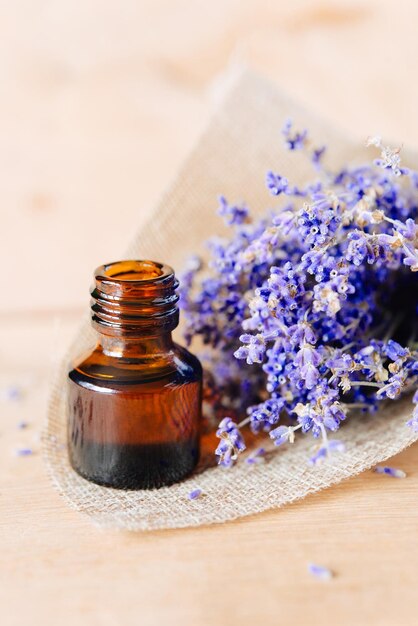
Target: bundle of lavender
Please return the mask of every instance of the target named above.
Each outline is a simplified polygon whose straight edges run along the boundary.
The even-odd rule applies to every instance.
[[[187,324],[186,337],[189,343],[198,335],[213,350],[200,356],[206,360],[206,399],[219,423],[217,434],[220,439],[216,452],[222,465],[230,467],[246,447],[242,429],[249,426],[254,433],[267,432],[277,446],[294,441],[297,432],[310,434],[321,441],[310,461],[316,465],[332,452],[344,450],[342,442],[330,436],[353,411],[375,412],[382,401],[395,400],[403,393],[416,390],[418,376],[417,310],[418,296],[418,173],[401,166],[400,150],[383,146],[379,137],[371,138],[367,144],[381,150],[380,158],[362,167],[348,165],[337,172],[328,171],[322,164],[325,147],[314,147],[306,131],[297,132],[288,121],[283,130],[283,138],[290,151],[302,150],[313,163],[314,181],[300,189],[278,173],[267,172],[266,184],[272,195],[278,197],[277,207],[260,220],[253,220],[247,206],[230,204],[221,196],[219,212],[232,231],[229,240],[209,240],[211,260],[206,267],[197,257],[192,259],[182,278],[181,301]],[[407,425],[418,431],[418,406]],[[418,404],[418,391],[412,400]]]

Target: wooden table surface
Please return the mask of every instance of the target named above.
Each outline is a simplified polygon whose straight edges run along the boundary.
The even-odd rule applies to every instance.
[[[49,380],[56,360],[66,347],[88,305],[88,290],[94,266],[119,257],[133,230],[146,217],[214,109],[225,82],[225,67],[245,63],[262,71],[293,95],[360,139],[373,132],[418,148],[416,60],[418,50],[416,2],[381,0],[279,3],[266,0],[126,0],[122,1],[20,0],[0,5],[0,174],[1,227],[0,385],[0,625],[157,626],[253,625],[414,625],[418,623],[418,530],[418,446],[414,446],[390,462],[409,474],[403,481],[368,473],[286,508],[223,525],[189,530],[136,534],[97,531],[86,518],[69,509],[48,482],[39,449],[39,434],[44,419]],[[307,571],[309,561],[326,565],[336,573],[327,583],[311,578]],[[17,448],[32,447],[34,455],[16,456]],[[20,389],[21,397],[9,399],[7,392]]]

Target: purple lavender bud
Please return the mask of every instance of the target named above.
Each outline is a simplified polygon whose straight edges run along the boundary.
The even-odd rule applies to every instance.
[[[275,196],[279,195],[284,192],[285,194],[288,189],[288,181],[286,178],[272,172],[272,171],[268,171],[266,178],[266,183],[269,190]]]
[[[218,209],[218,214],[225,219],[225,223],[229,226],[237,224],[237,225],[242,224],[247,220],[249,211],[246,207],[242,206],[229,205],[225,197],[221,196],[219,199],[220,205]]]
[[[313,346],[309,344],[305,343],[301,349],[297,353],[295,357],[295,365],[298,367],[302,367],[306,365],[312,365],[316,367],[320,364],[321,360],[321,356]]]
[[[20,448],[16,450],[16,455],[19,456],[28,456],[33,454],[33,450],[29,448]]]
[[[321,565],[313,564],[315,563],[310,563],[308,566],[308,572],[313,576],[318,579],[323,580],[330,580],[333,578],[333,574],[331,570]]]
[[[250,465],[258,464],[264,462],[265,449],[263,448],[259,448],[252,454],[246,459],[246,463]]]
[[[305,385],[307,389],[313,389],[317,383],[319,376],[319,371],[312,363],[308,363],[302,367],[300,371],[302,379],[304,380]]]
[[[188,494],[188,499],[191,500],[195,500],[199,498],[202,494],[202,490],[199,488],[198,488],[191,490]]]
[[[324,422],[323,422],[326,428],[332,431],[334,431],[338,430],[339,426],[339,420],[335,417],[331,415],[329,415],[324,417]]]
[[[270,431],[269,435],[274,442],[274,445],[279,446],[289,441],[290,428],[286,426],[280,426]]]
[[[409,356],[410,352],[408,348],[403,348],[400,344],[393,340],[389,339],[386,345],[384,352],[391,360],[395,361],[399,358],[404,358]]]
[[[405,223],[406,224],[399,223],[398,229],[403,235],[407,240],[413,241],[417,238],[418,234],[418,226],[414,220],[410,218],[408,218]]]
[[[307,130],[303,130],[302,132],[296,131],[292,131],[293,124],[291,120],[287,120],[283,127],[282,131],[285,141],[286,146],[290,150],[299,150],[303,148],[305,144],[307,137]]]
[[[315,148],[312,153],[312,157],[311,158],[314,165],[319,166],[321,160],[323,156],[326,151],[326,146],[323,146],[319,148]]]
[[[21,400],[23,395],[22,391],[19,387],[15,386],[11,386],[6,389],[6,396],[8,400],[15,402],[17,402]]]
[[[245,358],[248,364],[251,365],[255,363],[261,363],[265,354],[266,346],[264,339],[260,334],[255,335],[251,335],[245,334],[246,335],[241,335],[240,339],[246,344],[242,350],[238,349],[234,354],[238,359]]]
[[[330,440],[328,444],[328,448],[329,452],[337,452],[341,453],[345,452],[346,448],[345,444],[342,441],[338,440]]]
[[[406,473],[402,470],[386,466],[379,466],[379,465],[374,468],[375,472],[379,474],[383,474],[396,478],[404,478],[406,477]]]
[[[309,462],[313,465],[317,465],[323,462],[326,457],[328,453],[328,449],[327,446],[321,446],[316,453],[309,458]]]

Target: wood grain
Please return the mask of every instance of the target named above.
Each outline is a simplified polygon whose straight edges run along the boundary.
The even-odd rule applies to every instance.
[[[246,63],[262,71],[295,96],[360,139],[375,131],[415,147],[418,143],[416,66],[418,5],[411,0],[395,4],[386,0],[273,3],[266,0],[216,0],[210,3],[188,0],[126,0],[123,4],[90,0],[81,3],[20,0],[0,5],[0,132],[2,293],[0,308],[0,390],[19,383],[26,392],[19,403],[1,399],[0,450],[0,621],[2,626],[41,625],[225,626],[233,623],[296,626],[308,624],[410,626],[417,624],[418,523],[418,446],[413,446],[391,462],[409,473],[404,481],[368,473],[289,507],[225,525],[190,530],[139,534],[100,532],[86,519],[67,508],[48,482],[39,452],[39,433],[44,416],[50,370],[78,326],[78,316],[88,305],[88,288],[94,266],[118,257],[132,233],[144,219],[209,117],[224,83],[223,70],[229,64]],[[330,567],[337,575],[327,584],[310,578],[306,568],[310,561]],[[20,458],[14,453],[19,446],[32,446],[34,455]],[[22,431],[16,425],[25,419],[30,425]]]

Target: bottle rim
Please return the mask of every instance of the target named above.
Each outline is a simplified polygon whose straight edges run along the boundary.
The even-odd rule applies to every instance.
[[[164,282],[167,278],[174,277],[174,272],[173,268],[165,264],[149,260],[122,260],[104,264],[95,269],[94,276],[96,280],[119,283],[129,282],[130,283],[146,283],[150,282],[155,283]]]

